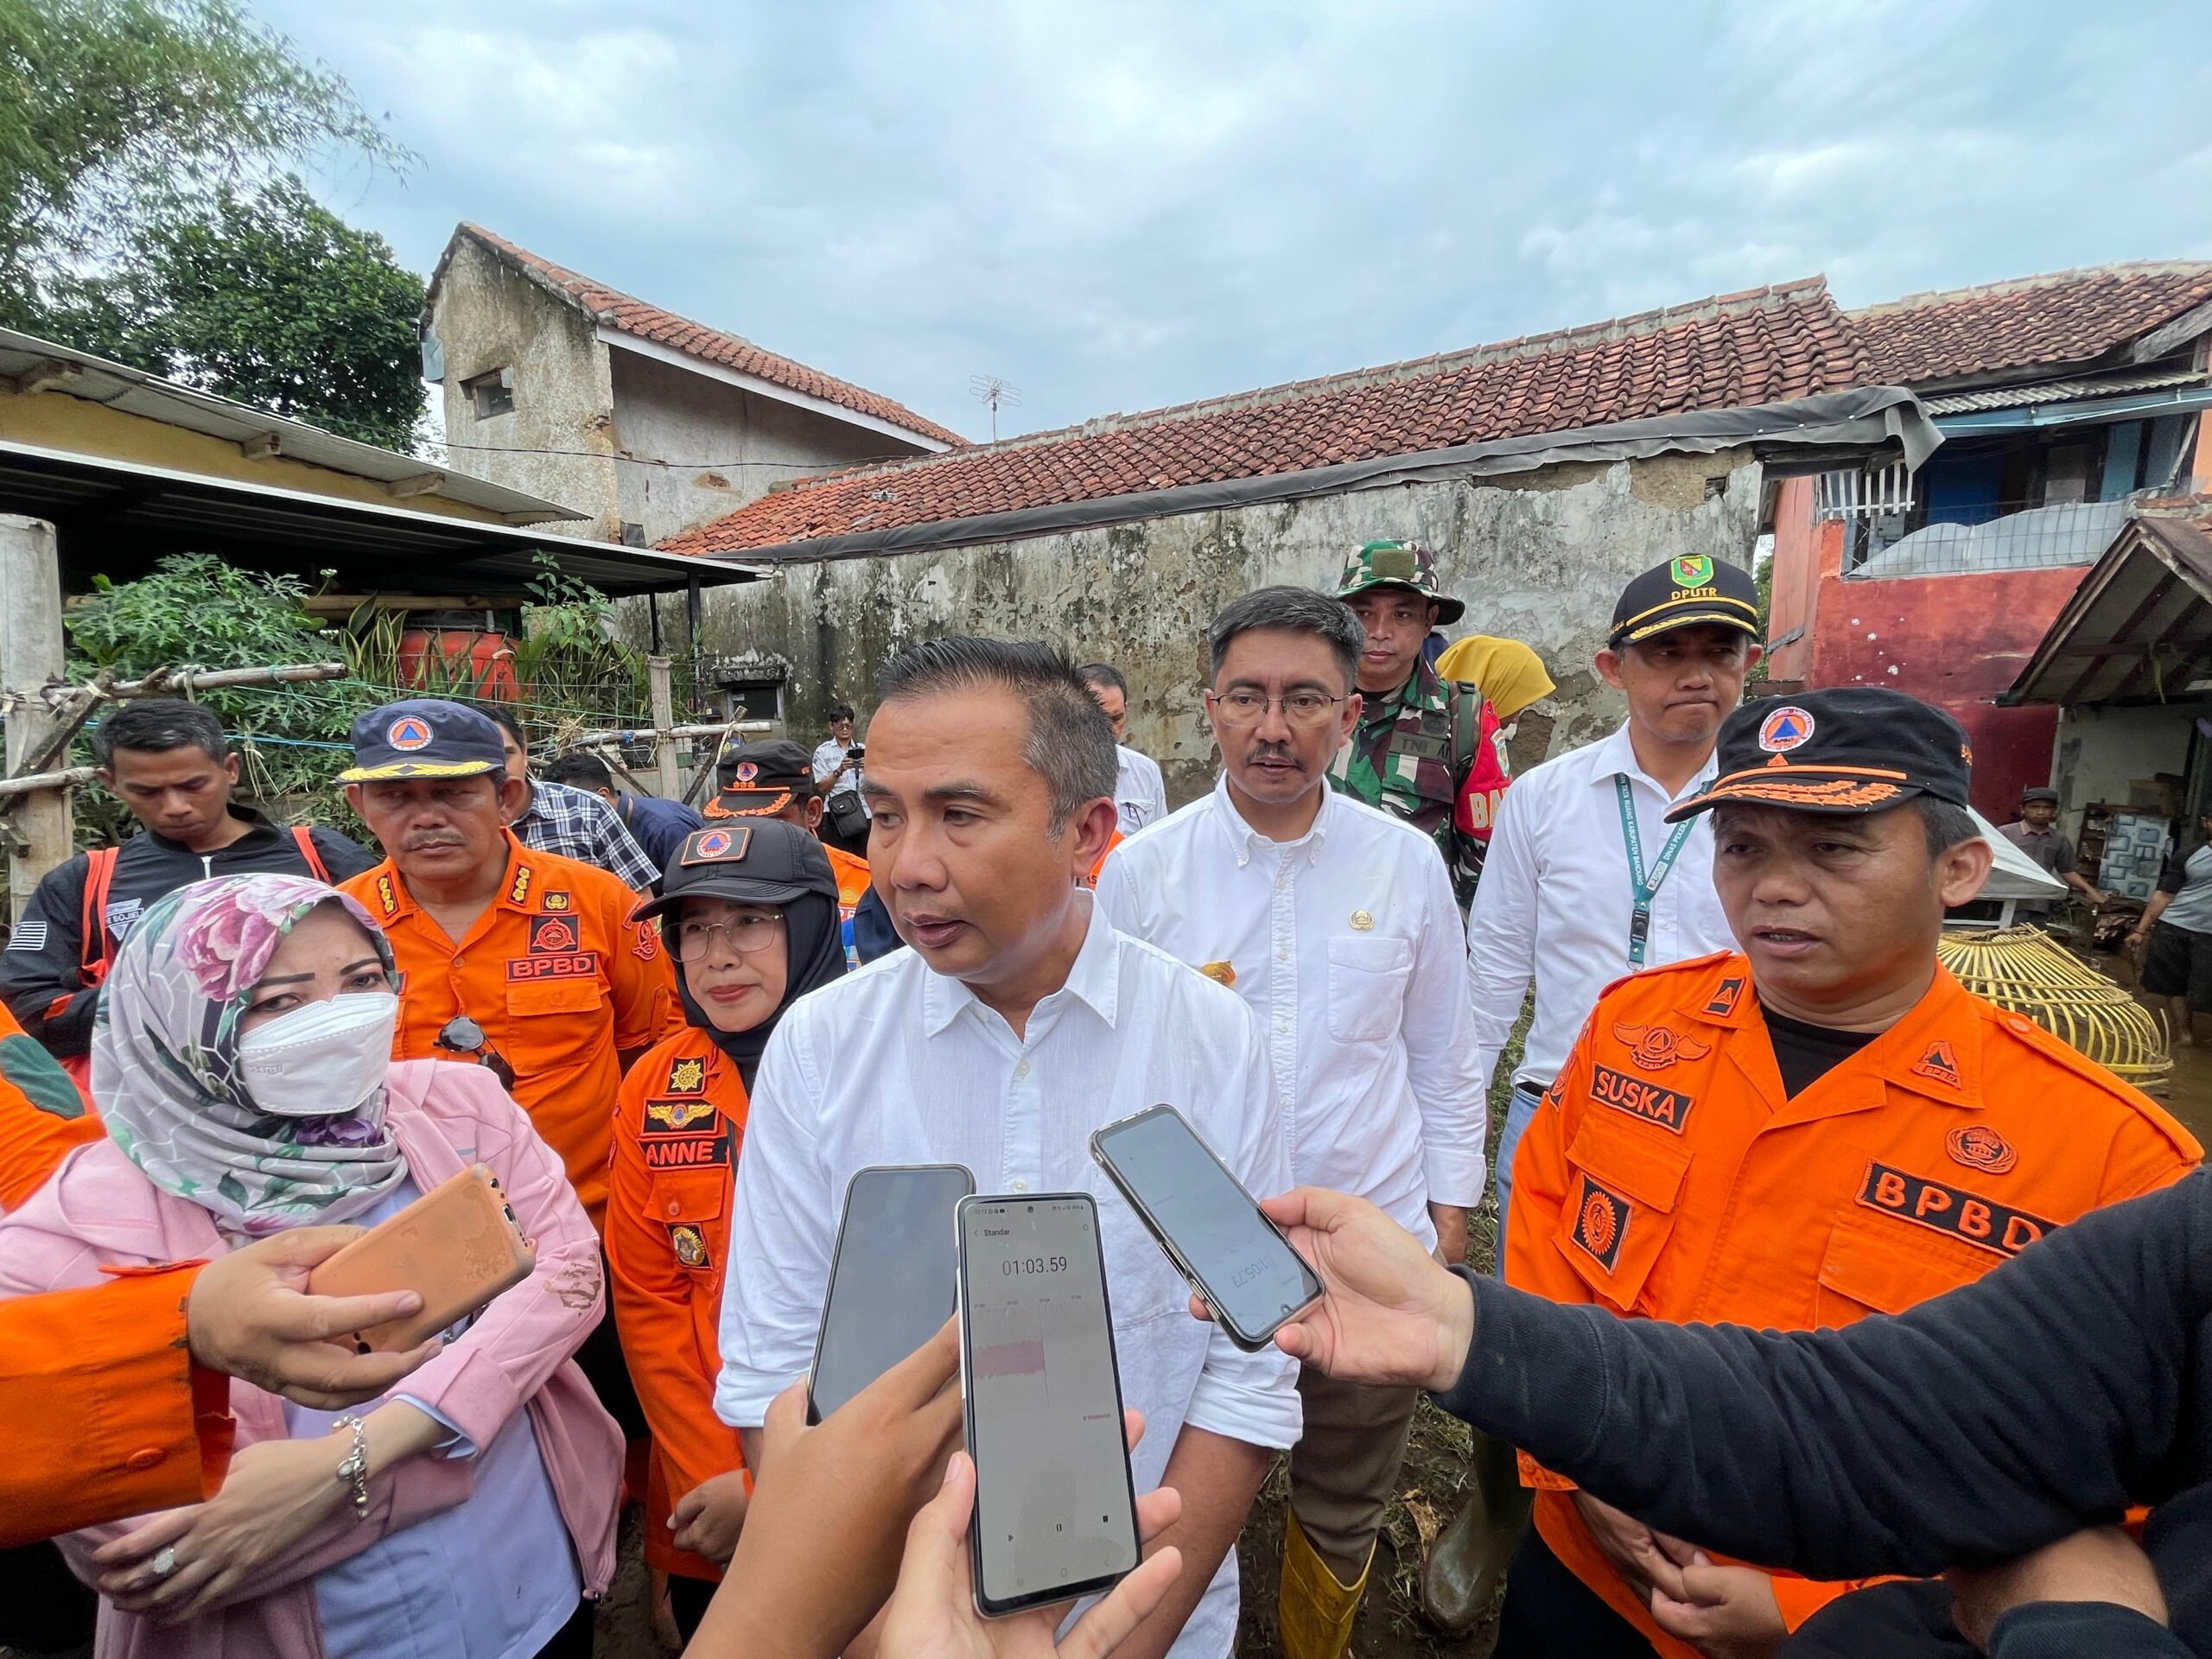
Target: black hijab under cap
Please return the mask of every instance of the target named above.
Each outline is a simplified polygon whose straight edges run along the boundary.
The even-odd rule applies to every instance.
[[[836,878],[820,842],[796,826],[776,818],[722,823],[689,835],[671,856],[653,897],[632,913],[635,919],[659,917],[664,942],[675,967],[678,995],[689,1024],[707,1034],[736,1065],[749,1093],[769,1036],[796,998],[842,976],[847,968]],[[745,1032],[719,1031],[693,996],[677,950],[677,931],[683,900],[695,896],[777,906],[785,916],[787,972],[784,997],[766,1020]]]

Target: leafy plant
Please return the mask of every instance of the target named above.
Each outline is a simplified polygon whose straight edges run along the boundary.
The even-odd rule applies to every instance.
[[[207,554],[165,557],[146,578],[118,584],[96,575],[93,593],[73,605],[66,614],[72,678],[88,679],[105,669],[116,679],[136,678],[159,668],[236,668],[337,660],[336,642],[302,605],[306,588],[295,577],[251,573]],[[246,788],[259,800],[322,793],[347,760],[342,749],[302,746],[346,743],[353,715],[378,699],[358,681],[333,681],[258,687],[218,688],[194,695],[220,717],[245,755]],[[122,810],[102,793],[80,799],[81,818],[96,830],[113,831],[123,823]]]

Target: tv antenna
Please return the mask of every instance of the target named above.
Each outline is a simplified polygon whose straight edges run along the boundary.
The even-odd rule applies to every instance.
[[[1001,406],[1019,407],[1022,401],[1020,390],[995,375],[975,374],[969,377],[970,395],[988,405],[991,412],[991,440],[995,443],[997,415]]]

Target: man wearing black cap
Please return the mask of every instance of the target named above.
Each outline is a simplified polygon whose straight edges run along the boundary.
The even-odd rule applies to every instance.
[[[717,769],[722,787],[705,811],[709,819],[776,817],[820,838],[825,807],[808,753],[795,742],[779,740],[741,746],[724,755]],[[855,913],[870,887],[868,861],[823,837],[823,845],[836,880],[843,944],[849,969],[861,965],[855,926]]]
[[[1496,817],[1483,879],[1470,912],[1468,969],[1476,1041],[1475,1071],[1487,1089],[1535,982],[1535,1006],[1492,1162],[1500,1239],[1507,1230],[1517,1146],[1600,992],[1624,974],[1728,948],[1732,943],[1712,882],[1712,836],[1701,819],[1670,832],[1663,814],[1714,776],[1714,740],[1759,654],[1757,585],[1749,572],[1698,555],[1669,560],[1636,576],[1620,593],[1594,667],[1626,699],[1626,720],[1608,737],[1532,767],[1505,792]],[[1463,1630],[1487,1612],[1526,1510],[1506,1449],[1478,1439],[1477,1478],[1469,1502],[1440,1537],[1424,1575],[1425,1602],[1435,1618]]]
[[[1505,1248],[1507,1282],[1554,1300],[1634,1317],[1803,1330],[1901,1309],[1969,1281],[2088,1210],[2170,1184],[2197,1165],[2202,1148],[2159,1108],[2025,1019],[1972,996],[1936,961],[1944,911],[1979,892],[1993,856],[1966,808],[1971,756],[1963,730],[1948,715],[1893,690],[1847,688],[1739,709],[1721,728],[1717,777],[1665,814],[1675,823],[1712,813],[1714,883],[1739,950],[1649,969],[1617,984],[1601,998],[1522,1142]],[[1689,1551],[1523,1458],[1523,1477],[1536,1488],[1535,1530],[1513,1561],[1498,1654],[1665,1654],[1681,1659],[1775,1644],[1845,1591],[1719,1560],[1686,1602],[1654,1589]]]
[[[2082,896],[2094,907],[2102,906],[2106,895],[2078,871],[2075,845],[2057,828],[2060,798],[2057,790],[2039,786],[2024,790],[2021,796],[2021,819],[2002,826],[2001,834],[2036,863]],[[2024,921],[2044,920],[2058,911],[2058,900],[2021,900],[2016,905],[2016,915]]]
[[[1531,768],[1505,795],[1493,830],[1484,879],[1470,914],[1469,970],[1478,1039],[1477,1071],[1487,1085],[1535,979],[1535,1007],[1496,1158],[1501,1234],[1510,1206],[1515,1148],[1601,989],[1624,974],[1727,948],[1732,942],[1713,887],[1711,833],[1694,822],[1670,833],[1662,815],[1713,775],[1715,738],[1760,653],[1757,590],[1750,572],[1700,556],[1671,560],[1642,573],[1621,591],[1595,669],[1627,701],[1627,719],[1607,738]]]

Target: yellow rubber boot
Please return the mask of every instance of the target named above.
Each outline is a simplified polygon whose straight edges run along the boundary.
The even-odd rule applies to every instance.
[[[1356,1582],[1347,1586],[1338,1581],[1306,1539],[1294,1514],[1287,1514],[1277,1611],[1281,1652],[1285,1659],[1343,1659],[1350,1643],[1357,1612],[1373,1563],[1373,1546]]]

